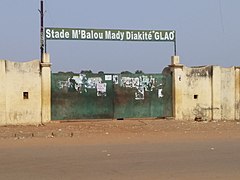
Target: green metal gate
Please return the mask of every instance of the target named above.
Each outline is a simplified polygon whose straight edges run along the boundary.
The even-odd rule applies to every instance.
[[[52,120],[83,119],[121,118],[135,118],[158,117],[168,117],[172,116],[172,78],[170,74],[133,74],[129,73],[119,74],[106,74],[102,73],[98,74],[88,73],[81,74],[67,73],[52,73]]]
[[[165,117],[172,116],[172,92],[171,75],[155,74],[140,74],[142,75],[134,74],[123,74],[118,76],[119,82],[114,84],[114,118],[133,118],[156,117]]]
[[[93,73],[85,74],[63,73],[53,73],[52,76],[52,112],[52,120],[75,119],[88,119],[109,118],[113,118],[113,86],[112,81],[108,80],[104,80],[106,75],[102,74],[91,74]]]

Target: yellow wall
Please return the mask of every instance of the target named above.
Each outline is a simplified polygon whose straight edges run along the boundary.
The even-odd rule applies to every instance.
[[[172,59],[171,70],[173,74],[173,113],[175,118],[181,120],[193,120],[197,118],[204,120],[240,120],[240,67],[223,68],[218,66],[187,67],[181,64],[178,56],[173,56]],[[0,125],[38,124],[50,122],[51,118],[51,69],[50,58],[48,54],[44,54],[42,62],[36,60],[29,62],[20,63],[3,60],[0,60]],[[24,99],[24,92],[28,94],[28,99]]]
[[[4,60],[0,60],[0,121],[0,125],[8,125],[31,124],[39,124],[50,121],[50,83],[50,63],[48,67],[45,63],[41,64],[39,60],[35,60],[30,62],[12,62]],[[28,97],[25,96],[28,95]]]
[[[230,68],[224,68],[217,66],[187,67],[179,64],[179,57],[175,56],[172,59],[172,65],[170,65],[173,73],[173,78],[174,114],[175,118],[181,120],[192,120],[196,119],[209,120],[239,120],[239,97],[240,93],[239,88],[239,68],[232,67]]]

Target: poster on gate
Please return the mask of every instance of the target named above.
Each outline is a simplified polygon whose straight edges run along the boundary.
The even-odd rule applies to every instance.
[[[97,86],[97,96],[106,96],[106,93],[107,83],[98,83]]]

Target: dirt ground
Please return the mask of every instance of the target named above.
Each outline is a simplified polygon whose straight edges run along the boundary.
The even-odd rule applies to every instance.
[[[135,119],[133,120],[100,120],[70,121],[54,121],[45,125],[31,126],[4,126],[0,127],[0,140],[4,141],[10,139],[18,140],[29,139],[50,138],[57,139],[68,138],[77,139],[83,143],[98,143],[100,140],[114,143],[119,140],[128,142],[141,140],[154,140],[163,141],[171,139],[191,139],[198,138],[196,139],[223,138],[240,138],[240,122],[234,121],[218,121],[206,122],[186,121],[182,121],[163,119]]]
[[[97,179],[101,180],[124,179],[128,180],[167,179],[235,179],[240,179],[240,173],[239,172],[240,160],[239,152],[240,148],[239,142],[240,138],[240,122],[234,121],[206,122],[182,121],[163,119],[136,119],[134,120],[104,120],[98,121],[94,120],[65,122],[59,121],[52,122],[45,125],[37,126],[8,126],[0,127],[0,157],[1,161],[0,170],[0,179],[21,179],[25,180],[30,179],[81,179],[88,180]]]

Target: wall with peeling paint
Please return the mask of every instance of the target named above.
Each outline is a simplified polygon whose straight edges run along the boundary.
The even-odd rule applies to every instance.
[[[195,118],[202,118],[207,119],[211,118],[211,93],[207,93],[212,91],[211,90],[211,78],[212,76],[211,67],[207,66],[208,67],[191,68],[183,67],[183,71],[186,72],[181,76],[181,81],[186,83],[186,90],[183,91],[184,95],[183,102],[183,107],[185,107],[183,113],[183,117],[189,119],[193,118],[192,115]]]
[[[79,74],[71,76],[64,74],[58,79],[52,88],[63,96],[56,95],[57,104],[61,105],[61,103],[70,108],[72,114],[72,106],[69,106],[69,98],[66,102],[62,100],[70,96],[73,100],[74,105],[76,100],[81,106],[76,106],[75,112],[97,113],[99,119],[99,113],[104,113],[103,117],[124,117],[123,114],[129,117],[138,117],[153,116],[168,116],[173,115],[176,119],[183,120],[240,120],[240,67],[225,68],[217,66],[187,67],[181,64],[178,56],[174,56],[167,74],[156,75],[152,74],[144,75],[117,75],[103,74],[92,75],[88,77],[83,74]],[[48,54],[44,54],[43,62],[36,60],[30,62],[18,63],[4,60],[0,60],[0,125],[39,124],[51,121],[51,68],[50,59]],[[64,118],[66,117],[60,114],[66,112],[53,109],[53,112]],[[140,114],[147,109],[147,114]],[[136,108],[136,113],[132,110]],[[88,116],[84,113],[84,118]],[[93,113],[90,118],[94,118]],[[116,115],[112,113],[117,111]],[[95,103],[96,107],[92,107]],[[113,92],[112,88],[115,88]],[[93,97],[91,102],[91,96]]]
[[[5,60],[0,60],[0,121],[0,125],[9,125],[32,124],[39,124],[45,122],[47,122],[51,119],[46,119],[48,113],[46,110],[50,104],[46,104],[46,93],[50,92],[50,86],[44,89],[46,86],[49,77],[45,77],[45,79],[42,77],[46,76],[46,72],[41,71],[44,69],[41,65],[40,61],[36,60],[28,62],[13,62]],[[43,85],[45,82],[45,86]]]
[[[114,102],[115,105],[114,110],[114,114],[115,118],[135,118],[158,117],[172,117],[172,86],[171,81],[172,83],[172,77],[170,73],[166,74],[143,74],[142,75],[136,74],[122,74],[118,76],[119,84],[114,84],[114,93],[115,97]]]
[[[240,102],[239,98],[240,94],[239,67],[224,68],[217,66],[212,66],[192,67],[190,68],[180,64],[179,57],[175,56],[176,57],[172,57],[172,65],[170,65],[171,69],[173,73],[173,87],[174,109],[174,115],[176,119],[185,120],[240,120],[239,106]]]
[[[113,105],[112,101],[113,95],[112,88],[113,84],[111,75],[87,73],[88,74],[80,74],[69,72],[67,73],[61,72],[59,73],[53,73],[51,83],[51,108],[52,120],[77,119],[91,119],[112,118]]]

